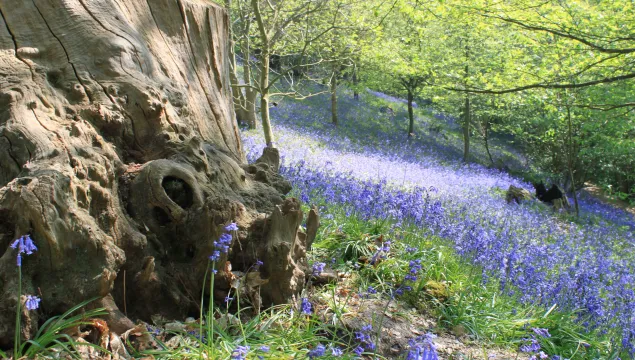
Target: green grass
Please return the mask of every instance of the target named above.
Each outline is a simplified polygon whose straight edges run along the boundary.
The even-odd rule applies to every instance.
[[[91,324],[90,319],[94,319],[106,314],[105,310],[101,308],[80,312],[78,311],[96,299],[92,299],[81,303],[70,309],[62,315],[49,318],[39,329],[33,338],[21,344],[14,353],[17,359],[24,358],[28,359],[41,358],[58,355],[60,351],[75,359],[81,359],[77,349],[78,345],[93,347],[107,354],[107,350],[90,343],[76,343],[72,337],[64,331]],[[1,357],[6,359],[6,354],[0,352]]]

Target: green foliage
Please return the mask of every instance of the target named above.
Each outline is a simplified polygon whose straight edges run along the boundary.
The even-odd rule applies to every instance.
[[[437,111],[463,119],[465,98],[470,97],[470,123],[463,122],[465,141],[475,134],[489,149],[492,135],[501,134],[512,137],[525,151],[537,167],[554,181],[570,185],[572,179],[579,188],[587,180],[604,187],[618,198],[635,201],[635,120],[633,113],[635,44],[633,40],[635,8],[631,2],[564,1],[535,3],[529,0],[516,0],[494,3],[482,0],[450,0],[434,2],[388,1],[371,0],[362,2],[343,1],[310,3],[297,0],[288,0],[274,3],[259,1],[266,32],[264,39],[256,26],[244,27],[245,23],[254,22],[253,10],[248,0],[234,0],[236,33],[254,48],[262,48],[269,37],[270,53],[290,57],[302,55],[308,67],[307,77],[329,84],[342,78],[359,93],[367,87],[404,98],[411,94],[418,103],[431,101]],[[285,90],[265,92],[303,97],[310,93],[295,81],[289,81]],[[490,166],[503,167],[502,160],[488,154]],[[285,70],[280,74],[273,70],[271,81],[274,85]],[[572,127],[568,125],[567,108],[572,114]]]
[[[49,318],[39,329],[34,338],[27,341],[21,344],[17,352],[18,358],[25,357],[30,359],[61,351],[62,350],[69,355],[76,359],[80,359],[77,350],[77,343],[67,334],[63,331],[70,329],[92,324],[89,320],[108,314],[105,309],[100,308],[89,310],[74,314],[96,299],[91,299],[78,304],[61,315]],[[90,343],[81,343],[82,346],[86,346],[93,347],[105,353],[108,351]]]

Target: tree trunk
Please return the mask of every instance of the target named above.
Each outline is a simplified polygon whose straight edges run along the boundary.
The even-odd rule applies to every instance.
[[[470,101],[469,96],[466,96],[465,101],[465,105],[463,117],[463,127],[464,147],[463,162],[469,162],[470,140],[470,134],[471,114]]]
[[[492,167],[494,167],[495,163],[491,154],[489,146],[489,123],[487,120],[484,125],[483,134],[484,145],[489,159]]]
[[[338,76],[337,72],[333,72],[332,78],[331,81],[331,87],[330,91],[331,95],[331,107],[332,123],[336,126],[338,126],[338,121],[337,98],[337,76]]]
[[[577,195],[576,183],[574,173],[574,150],[573,141],[572,126],[571,111],[570,106],[567,105],[568,134],[568,168],[569,175],[571,182],[572,191],[574,200],[574,204],[576,215],[576,217],[579,217],[579,206],[578,202]]]
[[[274,139],[270,121],[269,100],[269,67],[270,55],[267,49],[263,49],[260,72],[261,104],[261,118],[264,136],[267,147],[274,147]]]
[[[153,313],[174,319],[198,312],[201,291],[211,291],[202,285],[211,252],[224,226],[235,220],[241,229],[223,261],[231,261],[234,270],[246,271],[259,259],[266,259],[260,275],[274,278],[276,285],[261,287],[265,305],[285,301],[300,293],[307,268],[304,252],[308,239],[297,232],[302,215],[296,200],[283,201],[283,194],[291,188],[277,173],[279,162],[277,149],[267,149],[259,163],[247,167],[231,103],[227,15],[221,7],[196,0],[44,0],[22,1],[0,0],[0,175],[0,249],[7,249],[0,259],[0,349],[11,346],[17,301],[16,252],[8,244],[21,235],[30,234],[40,250],[23,259],[23,293],[42,296],[41,311],[29,312],[21,330],[25,339],[32,336],[46,316],[56,315],[87,299],[112,295],[120,309],[125,303],[128,315],[149,321]],[[221,266],[216,277],[214,293],[220,299],[229,289],[229,276]]]
[[[236,120],[239,125],[247,122],[247,116],[245,102],[245,97],[240,87],[238,87],[239,83],[237,75],[237,67],[235,51],[235,43],[231,25],[228,28],[229,52],[230,82],[231,82],[234,105],[234,109],[236,116]],[[231,10],[232,4],[231,0],[225,0],[225,9],[231,22]]]
[[[253,87],[245,87],[245,111],[246,121],[250,129],[257,129],[256,99],[258,93]],[[241,51],[244,59],[243,70],[243,80],[246,85],[252,85],[251,72],[252,72],[251,65],[251,53],[250,49],[249,38],[247,37],[243,41],[241,48]]]
[[[257,129],[258,121],[256,107],[256,103],[258,92],[253,89],[247,89],[245,98],[246,112],[246,119],[249,129]]]
[[[358,72],[356,65],[355,68],[353,70],[352,80],[353,84],[353,89],[354,87],[353,94],[354,100],[359,101],[359,96],[358,87],[359,83]]]
[[[407,98],[408,106],[409,125],[408,134],[408,138],[412,137],[414,134],[414,119],[413,104],[413,100],[414,96],[412,91],[409,87],[408,90]]]

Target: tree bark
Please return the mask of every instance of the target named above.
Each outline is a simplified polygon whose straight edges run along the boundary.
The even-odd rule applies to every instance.
[[[87,299],[112,295],[119,308],[126,302],[128,315],[147,320],[156,313],[174,319],[197,313],[201,291],[207,292],[202,283],[214,245],[226,224],[236,222],[240,228],[224,261],[232,262],[234,270],[246,271],[259,259],[268,259],[260,273],[265,278],[272,277],[283,284],[261,290],[266,305],[284,301],[300,293],[307,269],[304,251],[308,239],[295,226],[302,214],[296,200],[282,200],[291,187],[277,173],[279,162],[277,149],[267,149],[258,163],[247,167],[236,124],[229,77],[228,18],[223,8],[201,0],[36,0],[22,1],[0,0],[0,205],[0,249],[7,249],[0,258],[0,348],[11,346],[17,301],[16,252],[8,244],[21,235],[30,234],[40,250],[22,260],[24,293],[41,296],[41,311],[30,311],[21,331],[25,338],[32,336],[46,316],[58,314]],[[219,298],[228,292],[230,275],[219,267],[214,292]],[[271,229],[270,214],[276,214],[275,229]],[[286,263],[284,271],[277,268]]]

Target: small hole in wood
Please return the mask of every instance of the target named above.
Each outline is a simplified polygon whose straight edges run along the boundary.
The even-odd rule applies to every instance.
[[[179,178],[168,176],[163,179],[162,185],[168,197],[183,209],[186,209],[192,206],[193,202],[193,193],[191,187],[183,180]]]

